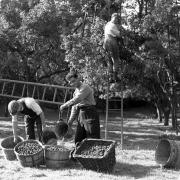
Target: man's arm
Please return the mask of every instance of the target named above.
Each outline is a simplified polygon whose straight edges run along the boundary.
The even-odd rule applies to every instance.
[[[13,129],[14,142],[16,142],[18,135],[17,134],[18,124],[17,115],[13,116],[12,117],[12,131]]]
[[[62,105],[63,107],[63,109],[67,107],[75,105],[79,103],[85,98],[86,98],[91,91],[90,87],[89,89],[88,86],[84,86],[77,95],[76,95],[71,99]]]
[[[43,129],[45,129],[46,125],[45,120],[45,116],[43,111],[38,115],[40,115],[42,126]]]
[[[71,111],[71,113],[68,121],[68,125],[71,126],[72,126],[72,125],[74,121],[77,117],[78,113],[78,108],[76,105],[72,106]]]

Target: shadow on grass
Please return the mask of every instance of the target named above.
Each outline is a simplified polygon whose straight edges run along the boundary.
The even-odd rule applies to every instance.
[[[148,176],[149,172],[153,170],[151,169],[155,169],[159,167],[157,166],[151,166],[153,165],[149,166],[145,166],[137,164],[133,164],[123,163],[117,162],[115,167],[114,172],[113,174],[117,176],[125,176],[134,177],[135,179],[142,178]]]

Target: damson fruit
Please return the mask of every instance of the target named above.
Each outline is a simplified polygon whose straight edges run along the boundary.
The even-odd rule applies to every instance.
[[[86,147],[86,149],[81,152],[81,155],[84,157],[88,157],[86,156],[91,157],[103,157],[106,151],[108,151],[108,150],[110,146],[102,145],[96,145],[92,146]]]
[[[63,147],[55,146],[50,146],[46,148],[48,149],[46,150],[53,151],[66,151],[69,150]]]
[[[20,155],[30,155],[35,154],[41,151],[42,149],[42,148],[39,144],[32,142],[26,142],[28,143],[24,143],[20,145],[17,149],[17,151],[19,154]]]

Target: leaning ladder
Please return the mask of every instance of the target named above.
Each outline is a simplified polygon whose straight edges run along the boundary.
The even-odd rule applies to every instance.
[[[0,79],[0,96],[11,98],[15,98],[32,97],[40,102],[44,103],[48,103],[53,104],[60,105],[62,104],[72,97],[72,94],[74,90],[74,88],[56,85],[45,84],[39,83],[29,82],[13,80],[5,79]]]

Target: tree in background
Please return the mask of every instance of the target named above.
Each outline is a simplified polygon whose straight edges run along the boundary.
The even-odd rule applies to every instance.
[[[1,0],[0,27],[0,37],[1,77],[4,78],[51,83],[62,84],[66,73],[72,68],[80,71],[84,79],[94,87],[97,97],[105,98],[107,85],[107,69],[106,60],[108,57],[105,52],[102,45],[104,36],[103,31],[104,26],[110,18],[112,13],[117,12],[121,14],[121,24],[123,28],[122,38],[124,42],[120,57],[123,63],[123,73],[124,97],[138,97],[149,101],[154,104],[157,108],[160,120],[162,120],[162,112],[165,118],[164,124],[168,125],[170,111],[175,112],[176,103],[174,93],[174,82],[179,82],[179,47],[180,43],[179,32],[179,5],[173,0],[168,1],[158,0],[93,0],[52,0],[48,1],[34,0],[16,0],[12,1],[8,0]],[[120,90],[119,85],[110,88],[110,97],[116,96],[120,97]],[[173,127],[175,127],[175,113],[171,113],[173,114]]]

